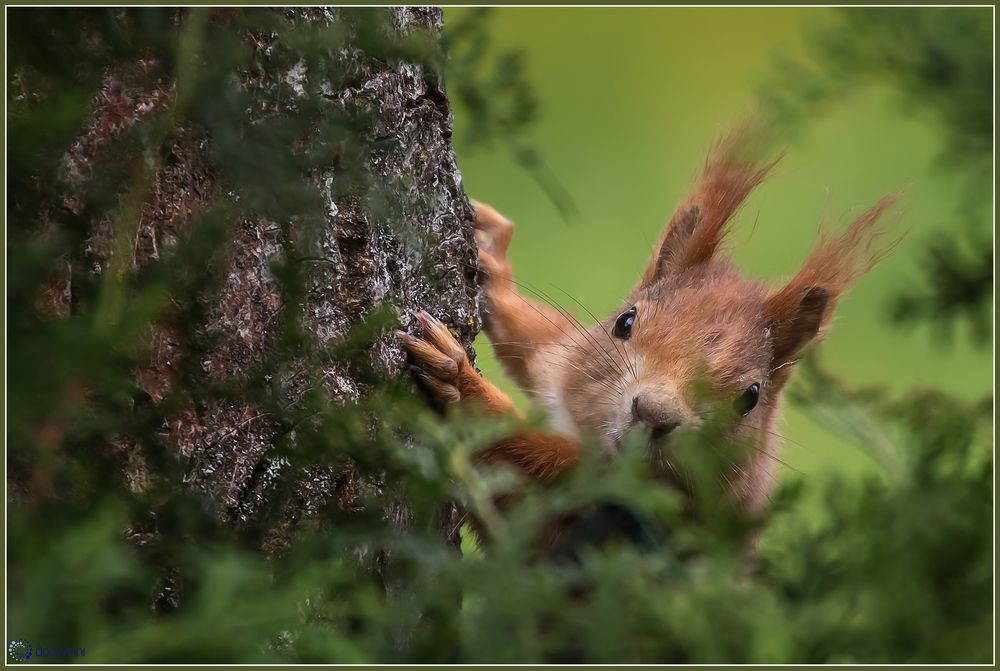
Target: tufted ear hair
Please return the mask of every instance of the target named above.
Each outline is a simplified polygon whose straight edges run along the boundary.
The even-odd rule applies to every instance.
[[[844,232],[833,238],[821,240],[798,273],[782,288],[767,298],[765,308],[773,343],[773,368],[793,362],[803,347],[812,340],[824,334],[838,300],[848,286],[866,273],[892,250],[902,236],[886,241],[884,235],[888,226],[878,224],[882,215],[898,201],[900,194],[893,194],[883,198],[871,208],[858,217]]]
[[[649,284],[671,272],[676,272],[711,260],[723,240],[730,220],[755,187],[761,183],[781,157],[764,162],[760,157],[764,155],[769,144],[770,128],[761,119],[753,118],[715,141],[707,157],[704,169],[689,197],[678,207],[657,244],[652,258],[642,278],[642,284]]]

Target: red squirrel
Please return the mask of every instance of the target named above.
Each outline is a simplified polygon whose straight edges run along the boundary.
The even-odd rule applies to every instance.
[[[673,213],[637,285],[617,312],[591,327],[583,327],[565,311],[529,299],[518,290],[507,255],[513,224],[488,205],[475,203],[477,237],[486,303],[484,326],[499,361],[522,390],[548,412],[551,429],[523,431],[482,450],[475,459],[482,464],[505,463],[542,482],[572,467],[581,459],[581,437],[590,432],[612,457],[628,431],[645,424],[653,441],[668,445],[672,432],[700,426],[718,407],[735,408],[729,439],[750,440],[754,449],[743,454],[726,478],[733,501],[749,512],[760,511],[774,485],[779,442],[774,427],[781,394],[805,345],[824,336],[835,307],[845,288],[868,271],[893,245],[883,243],[879,220],[897,200],[897,195],[886,196],[854,220],[841,234],[821,240],[795,276],[782,286],[774,288],[742,276],[720,250],[733,214],[778,162],[752,158],[754,140],[745,129],[716,140],[692,192]],[[442,403],[474,403],[494,415],[518,415],[511,398],[478,373],[446,326],[428,314],[419,313],[422,337],[397,332],[412,358],[414,372],[429,391]]]

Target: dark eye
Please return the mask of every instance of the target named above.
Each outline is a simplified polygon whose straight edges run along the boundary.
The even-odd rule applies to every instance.
[[[735,408],[742,416],[746,416],[758,403],[760,387],[759,383],[752,383],[734,403]]]
[[[616,321],[613,330],[613,335],[620,339],[626,340],[630,338],[633,325],[637,315],[636,307],[633,307],[620,315]]]

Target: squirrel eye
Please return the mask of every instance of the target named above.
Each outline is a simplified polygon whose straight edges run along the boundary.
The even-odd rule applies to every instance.
[[[734,404],[736,409],[742,416],[746,416],[757,404],[759,397],[760,385],[755,382],[749,386]]]
[[[613,335],[620,339],[626,340],[630,338],[633,325],[637,315],[636,307],[633,307],[620,315],[616,321],[613,330]]]

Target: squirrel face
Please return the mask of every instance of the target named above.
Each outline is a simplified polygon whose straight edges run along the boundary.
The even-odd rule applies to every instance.
[[[773,341],[765,310],[767,291],[762,285],[746,280],[726,264],[716,264],[680,275],[669,275],[638,287],[628,299],[629,306],[592,328],[589,348],[579,352],[564,381],[563,398],[575,424],[604,436],[607,448],[615,448],[631,430],[642,425],[656,440],[723,414],[732,416],[734,431],[763,427],[774,406],[768,400],[775,384],[770,375]]]
[[[885,197],[837,236],[822,239],[796,275],[781,287],[772,287],[743,278],[720,251],[733,214],[776,164],[754,160],[753,143],[741,130],[715,143],[693,193],[674,212],[639,283],[621,310],[589,330],[587,339],[563,352],[561,387],[556,397],[562,400],[564,413],[578,429],[585,429],[603,438],[606,449],[614,453],[629,430],[644,425],[655,440],[714,419],[724,421],[731,437],[747,437],[760,455],[771,456],[776,449],[771,428],[781,391],[805,345],[823,336],[841,293],[889,251],[896,242],[880,240],[885,230],[877,223],[898,198],[897,194]],[[751,473],[741,495],[750,501],[766,489],[759,482],[770,474]]]
[[[676,432],[710,423],[735,439],[747,438],[754,449],[745,460],[734,459],[731,491],[749,510],[760,507],[773,483],[773,465],[778,447],[772,427],[781,393],[804,346],[823,336],[841,294],[895,246],[879,221],[898,199],[897,194],[883,198],[835,236],[824,236],[793,278],[776,287],[742,278],[721,251],[733,215],[779,161],[768,160],[769,128],[752,118],[715,142],[689,196],[678,206],[661,235],[638,284],[620,309],[589,329],[549,299],[544,306],[521,295],[506,254],[514,225],[491,208],[477,203],[476,227],[488,301],[483,323],[499,360],[522,389],[547,409],[552,429],[577,441],[582,432],[598,436],[613,455],[630,429],[645,425],[658,446]],[[552,474],[567,452],[548,439],[509,443],[490,454],[504,454],[519,465],[534,464],[532,472]],[[524,287],[545,300],[545,293]]]

